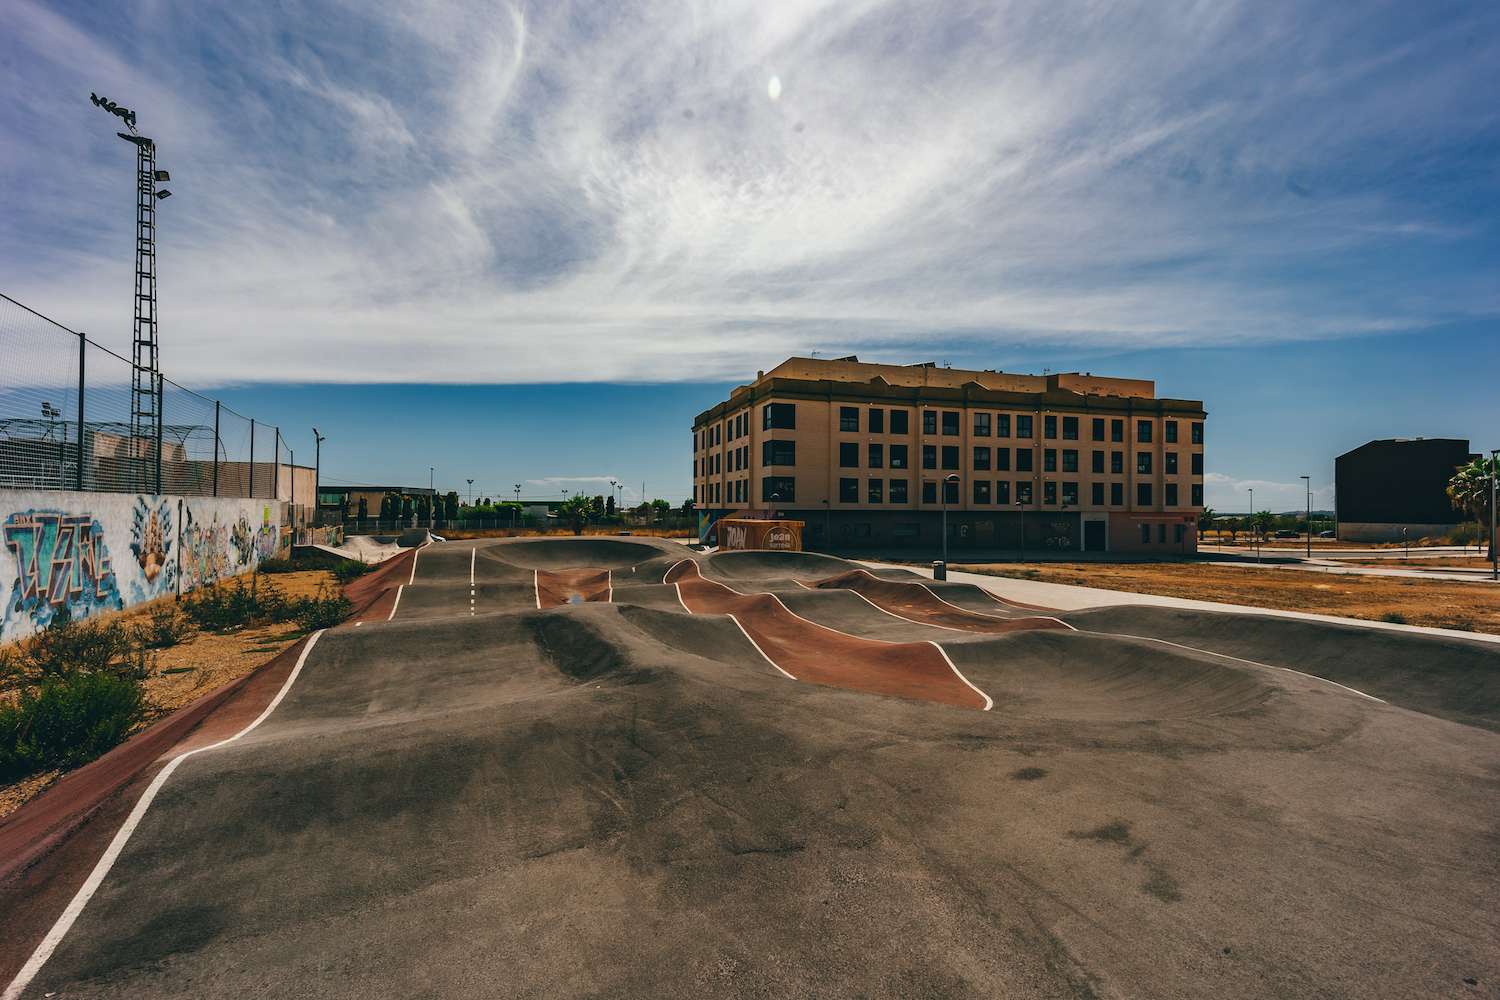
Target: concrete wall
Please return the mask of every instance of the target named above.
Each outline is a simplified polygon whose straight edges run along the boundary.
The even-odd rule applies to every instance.
[[[1376,542],[1400,542],[1407,539],[1414,541],[1427,537],[1445,536],[1459,525],[1455,523],[1347,522],[1339,521],[1337,530],[1338,538],[1345,541]],[[1408,532],[1403,537],[1403,527]]]
[[[276,553],[280,545],[283,504],[270,500],[161,496],[135,494],[0,490],[0,539],[4,545],[0,578],[0,643],[12,642],[46,628],[60,608],[67,605],[74,620],[180,593],[244,572]]]

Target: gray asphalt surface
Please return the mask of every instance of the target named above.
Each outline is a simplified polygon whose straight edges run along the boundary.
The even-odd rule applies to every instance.
[[[1063,616],[1079,630],[970,636],[889,618],[847,592],[797,590],[797,612],[858,635],[936,641],[997,707],[988,712],[822,687],[780,678],[726,616],[689,616],[658,581],[677,559],[695,557],[706,576],[748,593],[845,572],[851,563],[805,554],[694,555],[666,542],[588,539],[440,543],[423,550],[394,620],[324,633],[282,705],[243,741],[187,759],[166,785],[78,923],[24,995],[68,997],[1450,997],[1498,995],[1500,950],[1496,861],[1500,736],[1491,731],[1494,661],[1458,640],[1379,645],[1353,628],[1281,630],[1263,620],[1121,608]],[[523,591],[533,569],[611,568],[617,602],[537,609]],[[1304,671],[1428,711],[1384,704]]]

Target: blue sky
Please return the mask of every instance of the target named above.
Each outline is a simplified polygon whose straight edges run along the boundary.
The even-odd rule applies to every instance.
[[[1258,506],[1299,507],[1302,474],[1312,475],[1326,507],[1334,456],[1374,437],[1459,436],[1495,448],[1496,282],[1500,9],[1482,3],[1224,3],[550,2],[40,3],[12,0],[0,8],[1,291],[125,351],[129,336],[133,157],[90,91],[134,109],[173,179],[159,215],[163,364],[169,375],[288,428],[320,426],[332,479],[409,482],[524,484],[535,495],[617,479],[678,501],[689,489],[686,426],[727,388],[795,353],[1039,372],[1044,368],[1155,378],[1160,394],[1205,400],[1210,416],[1208,503],[1229,510],[1254,486]]]

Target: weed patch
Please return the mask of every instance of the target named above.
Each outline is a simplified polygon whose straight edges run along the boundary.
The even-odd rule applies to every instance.
[[[80,672],[46,676],[38,686],[23,688],[15,702],[0,704],[0,780],[10,780],[47,767],[71,768],[93,760],[125,739],[152,711],[141,687],[135,681],[104,672]]]

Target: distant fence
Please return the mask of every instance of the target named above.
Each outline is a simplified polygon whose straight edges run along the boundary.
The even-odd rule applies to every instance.
[[[0,489],[138,493],[163,495],[274,498],[285,494],[290,454],[276,427],[245,416],[163,377],[159,382],[161,419],[148,433],[134,434],[131,423],[133,362],[0,293]]]

